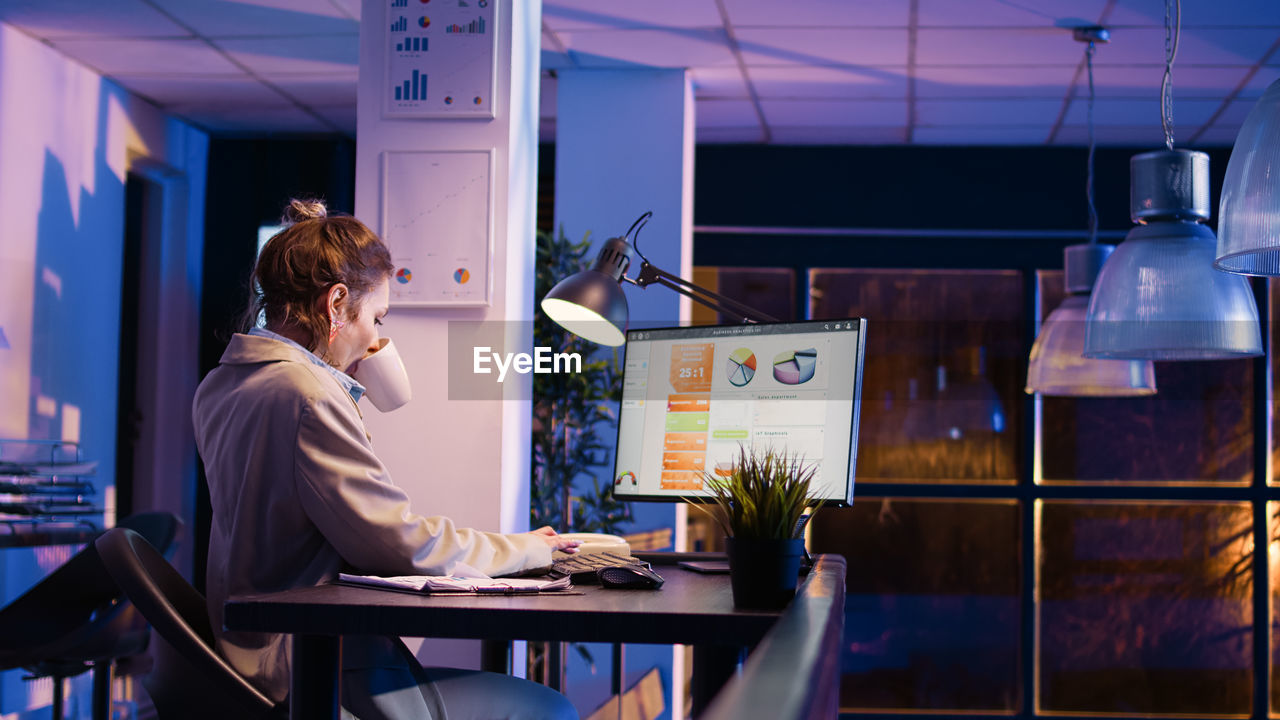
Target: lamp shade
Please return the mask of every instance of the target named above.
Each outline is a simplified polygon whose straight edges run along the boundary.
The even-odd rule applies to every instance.
[[[1280,79],[1267,89],[1244,121],[1229,159],[1220,202],[1216,267],[1225,271],[1250,275],[1280,275]]]
[[[1087,312],[1084,355],[1093,358],[1169,360],[1203,360],[1248,357],[1262,354],[1257,308],[1247,278],[1217,271],[1212,265],[1217,243],[1211,229],[1194,221],[1160,221],[1134,228],[1104,265],[1095,284]]]
[[[1156,393],[1154,367],[1150,360],[1098,359],[1083,357],[1089,295],[1073,295],[1068,297],[1044,321],[1031,352],[1027,379],[1026,392],[1054,396],[1110,397],[1147,396]]]
[[[609,346],[618,346],[624,344],[629,314],[627,301],[620,284],[630,263],[631,247],[623,238],[611,238],[603,244],[592,268],[568,276],[555,285],[541,301],[540,306],[546,315],[566,330],[592,342]]]

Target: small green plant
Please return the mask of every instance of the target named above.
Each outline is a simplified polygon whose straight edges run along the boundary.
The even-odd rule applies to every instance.
[[[811,484],[818,468],[816,464],[805,464],[800,454],[792,455],[770,448],[758,450],[740,446],[738,458],[728,476],[703,472],[704,485],[713,493],[710,509],[703,505],[694,504],[717,521],[727,536],[746,539],[791,539],[800,537],[803,530],[802,518],[806,507],[811,506],[816,510],[823,503]]]

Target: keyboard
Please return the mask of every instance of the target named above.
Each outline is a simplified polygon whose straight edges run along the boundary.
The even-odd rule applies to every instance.
[[[595,584],[599,582],[596,572],[599,568],[623,565],[636,565],[651,568],[649,563],[630,556],[605,551],[579,555],[570,555],[554,560],[548,574],[553,578],[569,576],[573,584]]]

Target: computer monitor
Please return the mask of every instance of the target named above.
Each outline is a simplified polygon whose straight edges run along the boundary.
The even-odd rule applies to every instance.
[[[846,319],[798,322],[633,330],[627,333],[613,490],[616,499],[669,501],[710,498],[702,474],[730,469],[741,447],[782,450],[817,466],[812,488],[827,504],[842,505],[853,501],[866,319]]]

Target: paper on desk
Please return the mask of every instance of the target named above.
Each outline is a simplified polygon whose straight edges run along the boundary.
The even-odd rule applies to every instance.
[[[570,578],[566,576],[554,580],[530,578],[513,578],[495,579],[487,577],[435,576],[395,576],[389,577],[341,573],[338,580],[342,582],[383,588],[433,593],[462,592],[488,594],[534,593],[567,589],[571,587]]]

